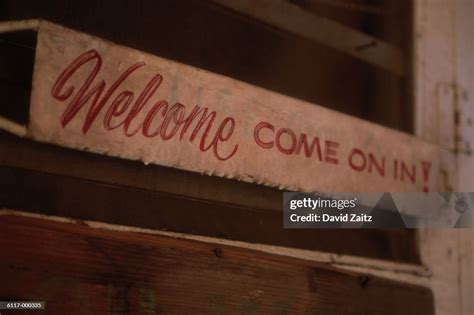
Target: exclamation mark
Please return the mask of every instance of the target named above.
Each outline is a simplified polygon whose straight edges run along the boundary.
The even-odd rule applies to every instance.
[[[431,162],[425,161],[421,161],[423,174],[424,185],[423,190],[424,192],[428,192],[429,190],[428,184],[431,167]]]

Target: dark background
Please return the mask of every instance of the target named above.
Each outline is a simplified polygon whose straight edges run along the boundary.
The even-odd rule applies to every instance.
[[[301,99],[408,132],[412,131],[411,114],[410,75],[399,77],[320,44],[271,27],[218,6],[207,0],[159,0],[126,1],[122,0],[107,1],[85,0],[80,1],[64,0],[1,0],[0,5],[0,19],[42,18],[131,47],[202,68]],[[401,48],[405,53],[407,70],[410,64],[409,48],[411,40],[411,5],[409,0],[400,1],[396,0],[349,0],[345,6],[340,5],[341,1],[315,0],[294,0],[293,3],[313,13],[334,19],[346,25],[375,36]]]

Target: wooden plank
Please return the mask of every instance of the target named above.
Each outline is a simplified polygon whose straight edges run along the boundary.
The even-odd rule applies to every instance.
[[[158,230],[163,230],[249,242],[320,251],[403,262],[419,263],[416,244],[413,230],[393,230],[359,229],[355,230],[343,229],[282,229],[282,212],[278,211],[225,203],[213,200],[178,195],[155,190],[148,190],[116,185],[71,177],[0,166],[0,206],[83,220],[90,220]],[[200,181],[196,180],[193,186],[200,186]],[[215,186],[221,185],[216,182]]]
[[[139,162],[113,158],[107,156],[63,148],[16,137],[0,130],[0,165],[51,174],[72,177],[114,185],[127,186],[133,188],[160,192],[175,195],[180,195],[186,198],[195,198],[245,207],[264,209],[274,211],[281,211],[282,203],[282,193],[278,189],[228,179],[214,176],[209,176],[156,165],[145,165]]]
[[[474,191],[474,72],[474,61],[472,57],[474,54],[474,43],[471,39],[474,26],[474,3],[471,1],[455,1],[455,29],[457,36],[460,40],[456,41],[456,62],[457,81],[460,86],[457,97],[457,119],[456,140],[458,172],[458,181],[457,186],[459,190],[470,191]],[[461,313],[470,314],[474,314],[474,229],[465,229],[458,233],[458,245],[459,268],[460,307]]]
[[[441,190],[445,189],[439,148],[402,133],[397,132],[233,80],[119,46],[46,22],[40,23],[28,136],[37,140],[74,148],[188,170],[291,190],[314,191],[356,191],[362,187],[364,191],[404,191]],[[121,70],[131,76],[117,91],[109,86],[120,76]],[[145,100],[157,91],[159,95],[154,105],[139,101],[139,92]],[[133,110],[122,102],[136,96]],[[97,112],[91,110],[90,96],[94,95]],[[96,64],[97,73],[86,73],[92,70],[90,62]],[[102,61],[104,51],[108,56]]]
[[[47,313],[60,314],[110,314],[155,313],[179,314],[186,313],[239,313],[252,314],[269,313],[294,314],[433,314],[433,301],[429,289],[358,273],[342,270],[303,260],[267,254],[239,248],[151,234],[103,229],[89,228],[87,221],[81,224],[5,214],[0,217],[0,246],[7,254],[0,261],[0,275],[6,285],[0,286],[0,295],[10,299],[45,300]]]
[[[451,1],[431,1],[415,0],[415,23],[416,35],[414,43],[415,53],[415,100],[415,132],[421,138],[446,147],[457,153],[447,159],[453,168],[446,175],[446,180],[453,191],[474,191],[474,158],[472,151],[474,140],[474,75],[472,30],[474,26],[474,3],[470,1],[455,0]],[[435,297],[436,312],[440,314],[474,314],[474,234],[472,229],[452,229],[450,230],[419,230],[420,248],[423,264],[433,271],[431,283]]]
[[[238,1],[226,0],[211,0],[220,5],[275,27],[323,44],[371,64],[389,71],[400,76],[406,72],[401,49],[374,37],[344,25],[336,21],[317,15],[307,11],[295,4],[284,0],[242,0]]]

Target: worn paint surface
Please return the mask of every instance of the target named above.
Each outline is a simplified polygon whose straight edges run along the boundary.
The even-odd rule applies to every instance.
[[[28,136],[37,140],[74,148],[198,172],[293,190],[316,191],[397,191],[444,190],[439,148],[407,135],[314,105],[201,70],[120,46],[46,22],[39,23]]]

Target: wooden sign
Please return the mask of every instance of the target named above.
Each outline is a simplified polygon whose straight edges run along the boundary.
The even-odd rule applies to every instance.
[[[313,191],[416,191],[443,190],[441,179],[440,148],[404,134],[312,104],[192,67],[118,45],[44,21],[37,21],[31,24],[38,32],[30,109],[30,120],[25,136],[44,142],[129,159],[178,168],[210,175],[220,176],[292,190]],[[18,23],[7,23],[0,26],[3,31],[18,29]]]
[[[205,242],[149,232],[145,230],[131,231],[122,226],[104,225],[89,221],[80,223],[72,220],[30,215],[14,211],[0,210],[0,247],[9,254],[3,256],[0,274],[5,285],[0,286],[0,295],[11,300],[45,301],[46,314],[182,314],[191,312],[195,314],[378,314],[383,315],[406,314],[434,314],[433,292],[427,288],[333,267],[326,264],[210,242]]]

